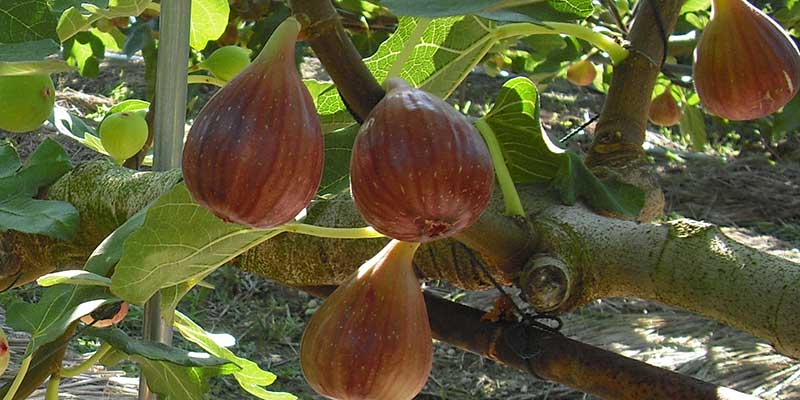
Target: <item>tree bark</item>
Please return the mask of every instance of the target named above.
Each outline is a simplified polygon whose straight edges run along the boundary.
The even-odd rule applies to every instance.
[[[800,323],[796,310],[800,309],[800,265],[733,242],[715,227],[694,221],[684,220],[662,225],[636,223],[599,216],[581,206],[561,206],[554,193],[541,186],[526,185],[519,188],[525,208],[534,227],[529,238],[517,238],[532,245],[529,263],[522,262],[517,266],[521,273],[508,274],[490,256],[484,257],[457,240],[438,241],[421,247],[414,261],[420,276],[430,279],[442,279],[467,289],[488,288],[490,284],[479,263],[503,284],[515,282],[528,293],[530,303],[564,314],[594,299],[612,296],[636,297],[685,308],[742,329],[773,343],[778,351],[795,358],[800,357]],[[2,246],[15,250],[12,257],[0,257],[0,271],[15,271],[22,268],[28,281],[55,268],[79,267],[98,243],[124,220],[180,180],[176,171],[135,173],[107,162],[93,162],[76,168],[51,187],[50,198],[73,202],[80,212],[83,223],[77,238],[67,244],[48,241],[39,236],[7,233]],[[239,268],[271,278],[291,286],[337,285],[383,246],[385,239],[355,240],[324,239],[295,234],[283,234],[238,257]],[[317,201],[309,209],[308,223],[325,226],[352,227],[364,225],[351,200],[341,196],[332,200]],[[489,219],[502,213],[502,202],[494,201],[484,217]],[[5,273],[0,285],[10,285],[15,276]],[[487,238],[493,234],[491,228],[486,231]]]

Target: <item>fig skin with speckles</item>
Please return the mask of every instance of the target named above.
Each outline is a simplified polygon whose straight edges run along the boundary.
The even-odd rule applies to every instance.
[[[296,20],[289,18],[278,27],[256,60],[230,81],[214,95],[199,113],[190,130],[183,152],[183,173],[186,184],[194,199],[223,220],[258,228],[271,228],[291,221],[313,199],[322,178],[324,148],[322,131],[311,96],[301,80],[294,63],[294,46],[300,27]]]
[[[392,238],[412,242],[425,242],[450,236],[468,227],[478,219],[489,203],[494,185],[494,174],[490,154],[481,136],[467,119],[442,100],[424,91],[410,87],[406,82],[398,78],[387,80],[387,93],[365,120],[355,141],[351,158],[351,191],[357,208],[364,219],[378,231]]]
[[[412,265],[412,259],[419,244],[392,240],[381,252],[361,266],[353,275],[333,292],[308,323],[301,342],[300,354],[302,370],[307,381],[315,391],[329,398],[343,400],[373,400],[377,399],[410,400],[425,386],[432,366],[432,337],[424,298]]]
[[[761,118],[780,109],[796,95],[800,86],[800,53],[794,41],[780,25],[760,10],[744,0],[713,0],[712,5],[712,16],[698,42],[693,69],[695,88],[705,108],[711,113],[732,120],[748,120]]]

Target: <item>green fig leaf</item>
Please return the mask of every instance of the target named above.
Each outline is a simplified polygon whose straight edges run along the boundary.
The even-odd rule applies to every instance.
[[[464,1],[442,0],[430,0],[422,2],[415,0],[384,0],[380,3],[387,7],[396,15],[422,17],[442,17],[500,11],[520,3],[515,1],[505,0],[486,0]],[[591,0],[540,0],[531,2],[540,9],[542,13],[553,12],[568,13],[584,18],[592,14],[593,8]]]
[[[181,183],[155,201],[146,214],[144,224],[126,240],[122,257],[116,267],[112,279],[112,293],[133,304],[142,304],[160,289],[174,286],[205,274],[249,249],[281,232],[277,229],[259,230],[224,222],[193,200],[185,185]]]
[[[25,355],[32,354],[42,346],[59,338],[73,322],[103,305],[118,301],[109,291],[107,287],[99,286],[83,286],[60,285],[46,288],[41,298],[36,304],[16,303],[10,306],[7,313],[7,323],[14,329],[31,333],[31,338],[26,349]],[[147,207],[145,207],[109,235],[93,252],[88,259],[84,269],[94,274],[107,276],[121,257],[123,244],[127,237],[143,224]]]
[[[77,230],[79,221],[78,212],[71,204],[61,201],[33,199],[39,189],[53,183],[71,168],[68,156],[57,142],[47,138],[28,159],[24,165],[20,164],[18,156],[9,143],[0,143],[3,155],[2,172],[0,179],[0,231],[13,230],[29,233],[46,235],[61,240],[70,240]]]
[[[0,0],[0,25],[4,29],[0,29],[0,53],[3,53],[2,47],[7,44],[11,44],[47,40],[57,41],[56,29],[57,21],[55,15],[51,12],[46,0]]]
[[[708,141],[705,121],[703,113],[698,107],[686,105],[683,107],[681,119],[679,123],[679,129],[684,136],[689,138],[695,151],[703,152]]]
[[[230,7],[227,0],[192,0],[191,5],[191,15],[190,36],[189,40],[191,47],[198,51],[204,49],[209,41],[218,39],[224,33],[229,19]]]
[[[83,270],[66,270],[53,273],[47,274],[38,278],[36,281],[41,287],[47,287],[56,285],[67,284],[79,286],[85,285],[90,286],[101,286],[110,287],[111,281],[109,278]]]
[[[500,90],[496,102],[492,108],[483,118],[492,129],[500,145],[505,162],[515,183],[547,182],[556,176],[565,156],[564,151],[552,143],[542,128],[539,118],[539,97],[537,88],[532,81],[522,76],[507,81]]]
[[[568,155],[562,159],[561,167],[553,182],[560,194],[562,202],[568,205],[575,204],[578,199],[585,201],[592,209],[603,210],[632,217],[638,216],[644,204],[645,197],[644,192],[637,187],[614,180],[601,181],[587,167],[580,156],[570,151],[564,154]]]
[[[233,373],[234,377],[244,390],[260,399],[269,400],[289,400],[296,399],[296,396],[286,393],[269,392],[264,387],[272,384],[277,377],[273,374],[263,370],[254,362],[237,356],[229,350],[217,343],[211,335],[182,313],[176,311],[173,325],[185,339],[196,344],[213,356],[228,360],[242,369]]]

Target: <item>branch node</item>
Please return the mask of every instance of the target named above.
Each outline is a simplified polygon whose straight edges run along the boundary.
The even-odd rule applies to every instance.
[[[572,292],[573,281],[571,268],[562,260],[548,255],[536,255],[524,267],[518,278],[518,284],[526,300],[539,312],[550,312],[559,309],[569,298]]]

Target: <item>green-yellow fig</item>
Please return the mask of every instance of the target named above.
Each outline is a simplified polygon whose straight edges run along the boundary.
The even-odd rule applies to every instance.
[[[572,83],[578,86],[586,86],[591,85],[595,78],[597,73],[595,66],[588,60],[584,59],[575,63],[568,67],[566,75],[568,80]]]
[[[50,115],[54,106],[55,96],[55,90],[54,85],[49,75],[26,75],[22,76],[0,76],[0,129],[18,133],[31,131],[41,126]]]
[[[652,100],[649,112],[649,120],[654,124],[660,126],[670,126],[678,124],[680,122],[682,114],[681,109],[671,93],[671,88],[668,87],[663,93],[657,96]]]
[[[250,51],[238,46],[232,45],[222,47],[216,50],[204,61],[203,66],[208,70],[216,77],[226,81],[230,80],[250,64]]]
[[[147,123],[144,118],[144,113],[130,111],[132,112],[125,111],[112,114],[106,117],[101,124],[99,130],[101,142],[103,146],[110,156],[120,163],[138,153],[144,145],[148,136],[148,128]]]

